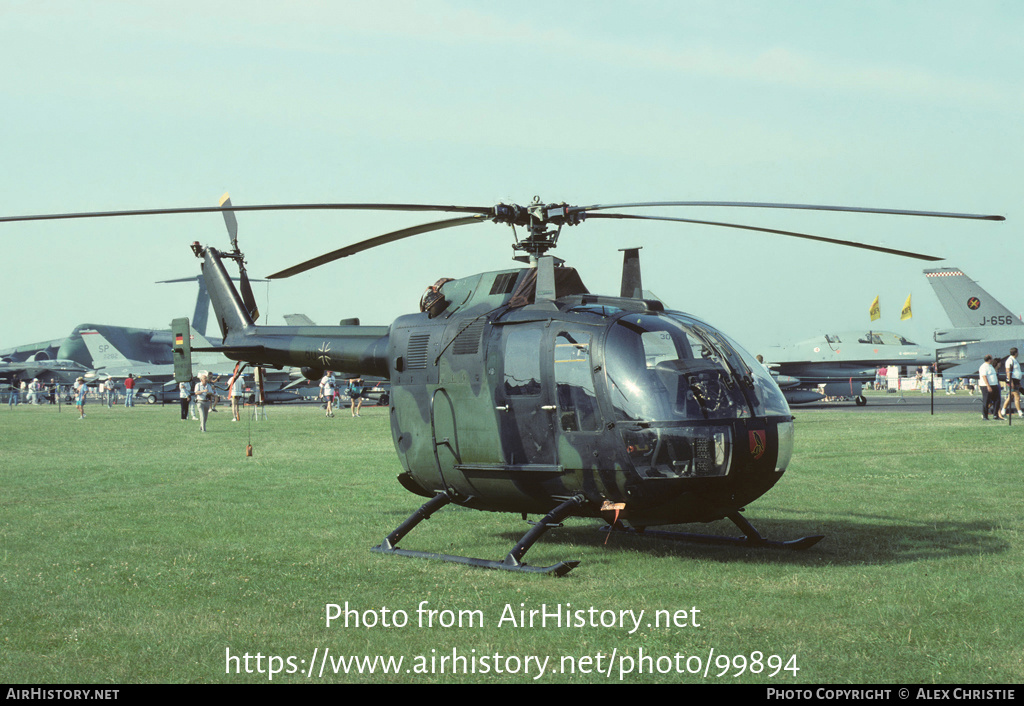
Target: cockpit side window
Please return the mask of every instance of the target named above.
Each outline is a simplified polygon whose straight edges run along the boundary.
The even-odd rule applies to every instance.
[[[555,337],[554,354],[554,372],[561,429],[566,432],[585,431],[597,431],[600,427],[600,421],[591,363],[591,337],[590,333],[568,332],[561,332]]]
[[[701,334],[697,327],[668,316],[629,314],[618,319],[610,328],[606,349],[607,376],[615,418],[622,420],[666,421],[682,419],[701,420],[749,416],[751,412],[740,387],[740,382],[711,336]]]
[[[512,328],[506,333],[504,364],[504,393],[509,396],[538,396],[541,391],[541,365],[538,352],[541,348],[542,331],[538,329],[518,329]]]
[[[670,333],[663,331],[643,331],[640,335],[642,345],[644,352],[645,363],[647,369],[654,369],[660,362],[675,360],[681,357],[693,357],[689,355],[680,356],[676,349],[675,343]]]

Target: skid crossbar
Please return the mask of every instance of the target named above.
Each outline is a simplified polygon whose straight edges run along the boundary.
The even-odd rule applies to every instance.
[[[409,518],[384,539],[380,545],[373,547],[372,551],[403,556],[439,560],[484,568],[531,573],[540,573],[563,576],[580,564],[579,560],[562,561],[547,567],[531,566],[522,561],[524,555],[548,529],[561,526],[560,522],[573,514],[585,501],[582,496],[576,496],[560,504],[534,525],[501,561],[496,561],[453,555],[402,549],[397,547],[398,542],[423,520],[429,519],[431,515],[451,502],[451,497],[444,493],[439,493],[413,513]]]
[[[640,536],[647,536],[666,539],[712,544],[723,544],[753,547],[786,548],[796,550],[805,550],[813,546],[823,539],[825,535],[813,535],[794,540],[783,541],[766,539],[738,512],[732,512],[726,516],[744,532],[744,537],[734,537],[630,528],[619,522],[601,527],[601,531],[634,533]]]

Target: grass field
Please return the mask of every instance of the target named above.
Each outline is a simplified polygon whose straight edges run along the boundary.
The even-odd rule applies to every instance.
[[[825,533],[826,539],[807,552],[689,545],[597,533],[594,521],[573,519],[545,536],[526,557],[534,565],[579,557],[582,565],[565,578],[512,574],[369,552],[422,502],[394,481],[400,467],[391,444],[386,408],[326,419],[317,407],[270,407],[267,421],[231,423],[228,410],[212,415],[208,434],[199,434],[197,422],[180,422],[177,407],[89,408],[84,421],[69,407],[0,408],[0,683],[360,682],[670,683],[1012,683],[1024,682],[1024,639],[1020,603],[1024,558],[1023,425],[984,424],[973,415],[858,414],[847,411],[797,412],[797,451],[781,484],[747,509],[746,516],[771,539]],[[402,547],[501,559],[527,528],[520,517],[446,508],[402,541]],[[520,624],[520,610],[579,611],[571,625]],[[730,522],[685,530],[737,535]],[[328,605],[352,610],[327,626]]]

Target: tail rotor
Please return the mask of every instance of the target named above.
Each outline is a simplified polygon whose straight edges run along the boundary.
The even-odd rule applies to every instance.
[[[221,208],[229,236],[232,249],[231,256],[237,261],[240,274],[240,292],[243,303],[253,322],[257,321],[259,314],[258,308],[245,267],[244,257],[238,248],[237,239],[238,226],[234,211],[232,207],[229,194],[225,193],[221,198],[219,204]]]

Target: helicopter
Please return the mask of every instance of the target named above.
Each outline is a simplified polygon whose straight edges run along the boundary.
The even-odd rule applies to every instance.
[[[779,482],[793,457],[794,417],[771,373],[731,337],[704,320],[643,297],[638,248],[625,248],[619,296],[592,294],[576,270],[550,254],[563,228],[596,218],[656,220],[737,228],[814,240],[930,261],[939,257],[861,243],[735,223],[621,213],[625,209],[715,206],[820,210],[999,221],[1002,216],[815,205],[693,201],[649,202],[580,206],[534,200],[530,205],[460,206],[420,204],[312,204],[232,206],[226,197],[215,207],[4,218],[0,221],[222,211],[231,237],[230,251],[194,243],[190,247],[200,261],[222,338],[214,349],[237,361],[260,366],[299,366],[308,378],[328,369],[387,378],[391,384],[389,415],[394,446],[403,470],[396,478],[407,491],[429,499],[372,550],[510,571],[564,575],[581,563],[574,559],[543,567],[526,564],[523,556],[546,532],[572,516],[605,519],[605,530],[747,546],[808,549],[824,537],[818,535],[783,541],[764,538],[740,512]],[[256,326],[257,313],[238,244],[235,212],[289,209],[450,212],[462,215],[398,230],[347,246],[268,276],[280,279],[400,239],[442,229],[491,222],[527,231],[513,246],[527,266],[440,280],[426,289],[418,311],[401,316],[388,326]],[[450,504],[479,510],[541,516],[501,561],[405,549],[397,546],[417,525]],[[730,537],[648,530],[658,526],[708,522],[729,518],[744,536]],[[238,266],[242,293],[235,288],[225,262]],[[188,344],[174,347],[175,362],[187,363]],[[187,332],[188,319],[175,319],[171,331]]]

